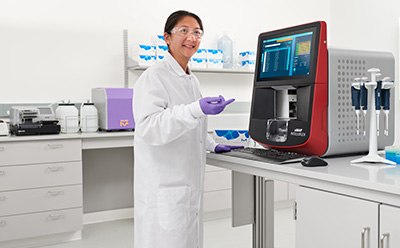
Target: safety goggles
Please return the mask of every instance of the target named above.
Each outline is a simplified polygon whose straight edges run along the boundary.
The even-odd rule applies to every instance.
[[[171,33],[176,34],[180,36],[185,37],[189,36],[190,34],[194,35],[192,36],[198,40],[200,40],[201,39],[204,33],[201,29],[195,28],[197,29],[191,29],[187,27],[176,27],[171,30]]]

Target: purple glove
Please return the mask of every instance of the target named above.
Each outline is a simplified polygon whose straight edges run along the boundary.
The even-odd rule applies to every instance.
[[[203,113],[207,115],[215,115],[221,113],[228,104],[232,103],[235,99],[230,99],[225,101],[224,97],[220,95],[219,97],[205,97],[199,100],[200,106],[202,110]]]
[[[236,146],[226,145],[218,144],[215,148],[215,153],[220,153],[229,152],[234,149],[244,148],[244,146]]]

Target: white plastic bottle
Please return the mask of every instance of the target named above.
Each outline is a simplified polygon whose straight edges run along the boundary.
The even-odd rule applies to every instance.
[[[223,56],[223,68],[232,68],[233,66],[233,43],[232,39],[230,39],[226,33],[225,31],[222,37],[218,39],[218,41],[217,45],[219,50],[222,50]]]
[[[86,102],[88,103],[82,103],[80,109],[80,124],[81,132],[97,132],[98,130],[98,111],[96,107],[95,108],[94,103]]]
[[[61,128],[61,132],[64,133],[75,133],[79,131],[79,113],[78,109],[74,106],[74,104],[67,102],[69,103],[60,103],[56,110],[56,118],[59,122]]]

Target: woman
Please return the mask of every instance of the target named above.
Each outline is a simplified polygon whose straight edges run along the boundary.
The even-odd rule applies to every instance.
[[[198,79],[193,75],[188,66],[191,57],[199,47],[203,32],[203,26],[199,16],[186,11],[176,11],[169,16],[166,22],[164,30],[164,38],[169,48],[169,52],[164,61],[151,67],[144,72],[136,83],[134,101],[134,110],[136,126],[134,144],[135,153],[134,176],[134,219],[135,225],[134,248],[202,248],[202,197],[206,151],[225,152],[237,147],[217,145],[213,139],[207,135],[207,122],[206,115],[218,114],[224,110],[225,106],[231,103],[235,99],[225,100],[222,96],[202,98],[199,89]]]

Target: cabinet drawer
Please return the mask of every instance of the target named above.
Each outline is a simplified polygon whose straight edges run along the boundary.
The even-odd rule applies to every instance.
[[[82,184],[82,162],[70,162],[68,163],[40,164],[33,165],[13,166],[0,167],[0,191],[35,188],[44,187],[74,184]]]
[[[81,161],[81,140],[75,139],[74,140],[36,141],[12,142],[0,144],[0,166],[13,165],[30,164],[43,163],[56,162],[77,161]]]
[[[69,209],[57,211],[44,212],[40,213],[22,215],[18,215],[6,217],[0,217],[0,241],[12,240],[53,234],[73,231],[82,229],[83,217],[82,208],[77,208],[73,209]]]
[[[222,170],[224,171],[213,171],[207,172],[205,173],[204,190],[206,192],[220,190],[230,189],[231,187],[231,171],[227,170]]]
[[[82,207],[82,185],[71,185],[73,186],[56,187],[25,190],[14,191],[0,192],[0,216],[12,215],[29,213],[49,211],[56,209],[62,209]]]

